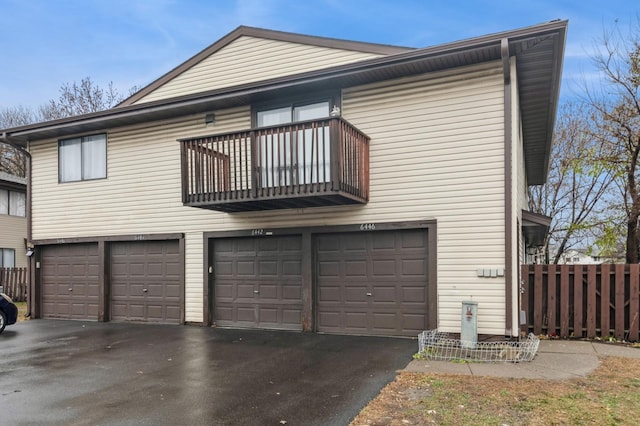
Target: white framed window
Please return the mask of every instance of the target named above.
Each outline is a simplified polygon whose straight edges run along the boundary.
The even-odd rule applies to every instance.
[[[23,192],[13,191],[4,189],[0,189],[0,215],[7,215],[25,217],[26,215],[26,194]]]
[[[0,248],[0,268],[15,268],[15,250],[7,248]]]
[[[59,140],[59,182],[68,182],[106,178],[106,134],[99,134],[63,140]]]

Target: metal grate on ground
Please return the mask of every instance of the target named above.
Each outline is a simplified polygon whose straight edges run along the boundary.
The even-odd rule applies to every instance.
[[[537,352],[540,341],[538,337],[531,333],[519,341],[495,341],[479,342],[465,341],[458,339],[446,332],[441,332],[436,329],[422,332],[418,335],[419,351],[416,358],[435,360],[453,360],[473,362],[507,362],[514,363],[531,361]]]

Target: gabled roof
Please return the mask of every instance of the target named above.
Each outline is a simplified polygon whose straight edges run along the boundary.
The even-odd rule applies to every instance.
[[[162,76],[121,102],[118,106],[125,106],[133,104],[166,83],[220,50],[239,38],[245,36],[323,47],[383,55],[390,55],[413,50],[413,48],[353,41],[305,35],[244,26],[240,26],[233,31],[217,41],[186,61]]]
[[[509,56],[516,57],[527,179],[529,184],[542,184],[546,179],[560,86],[567,22],[558,20],[533,26],[420,49],[408,50],[384,56],[298,74],[171,98],[131,105],[124,105],[104,111],[0,131],[0,141],[4,139],[23,146],[28,142],[88,132],[104,131],[105,129],[170,118],[181,115],[209,112],[213,110],[243,105],[269,97],[285,95],[295,91],[340,88],[494,61],[502,61]]]

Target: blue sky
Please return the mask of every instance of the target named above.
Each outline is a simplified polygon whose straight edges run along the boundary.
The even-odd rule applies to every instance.
[[[0,54],[3,60],[0,66],[0,108],[21,106],[36,107],[58,96],[60,86],[90,76],[98,85],[106,87],[111,80],[117,89],[125,94],[133,85],[144,86],[214,42],[240,25],[244,25],[321,36],[415,47],[424,47],[527,26],[556,19],[569,19],[562,93],[569,98],[580,90],[580,82],[594,74],[590,59],[596,39],[618,19],[622,28],[630,28],[640,13],[640,3],[635,0],[582,1],[544,0],[421,0],[228,0],[0,0]]]

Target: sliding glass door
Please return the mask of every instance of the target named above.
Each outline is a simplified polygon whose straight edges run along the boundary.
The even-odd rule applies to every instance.
[[[308,104],[294,105],[261,111],[257,111],[257,124],[259,128],[283,125],[271,131],[265,132],[259,136],[260,167],[261,187],[270,187],[316,183],[330,181],[330,132],[328,123],[313,121],[329,117],[329,101]]]

